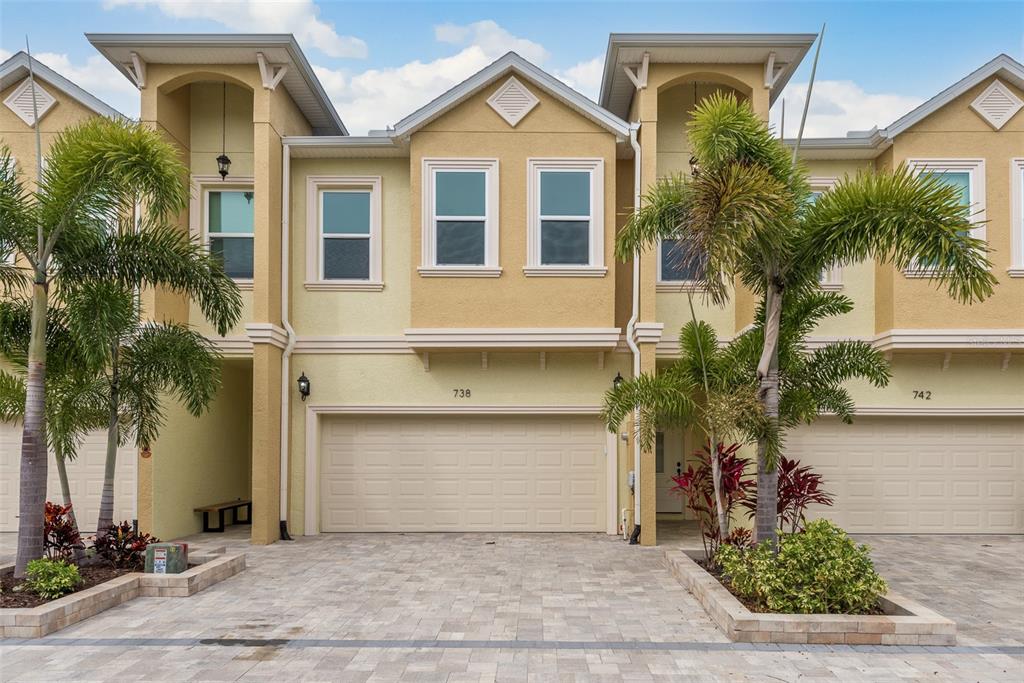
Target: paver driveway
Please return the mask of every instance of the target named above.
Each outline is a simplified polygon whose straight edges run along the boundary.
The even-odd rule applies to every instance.
[[[248,549],[248,570],[189,599],[138,599],[38,642],[4,643],[0,651],[3,680],[287,680],[607,680],[1015,680],[1024,676],[1022,659],[994,648],[964,649],[747,646],[727,642],[688,593],[672,578],[661,561],[661,549],[634,548],[608,536],[549,534],[414,534],[406,535],[328,535]]]

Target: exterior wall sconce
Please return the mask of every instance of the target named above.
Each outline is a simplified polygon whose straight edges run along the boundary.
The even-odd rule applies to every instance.
[[[691,156],[689,163],[692,178],[697,178],[700,173],[700,165],[698,160],[696,156]]]
[[[618,371],[612,383],[613,385],[613,389],[618,389],[624,380],[624,379]]]
[[[311,383],[308,377],[303,372],[297,380],[298,388],[302,401],[305,401],[311,392]]]

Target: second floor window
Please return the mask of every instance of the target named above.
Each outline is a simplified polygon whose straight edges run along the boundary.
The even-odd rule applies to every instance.
[[[529,227],[527,275],[603,275],[605,271],[603,260],[604,235],[603,214],[604,188],[602,159],[531,159],[528,163],[528,180],[530,184],[528,195]]]
[[[908,161],[908,165],[921,175],[931,176],[955,189],[965,216],[979,227],[963,233],[978,239],[985,240],[985,168],[983,159],[920,159]],[[910,269],[910,273],[917,272],[925,275],[934,270],[935,264],[922,261]]]
[[[249,280],[253,278],[254,200],[254,192],[250,189],[211,191],[207,192],[206,234],[211,254],[220,259],[227,275],[235,279]]]
[[[834,266],[823,269],[819,275],[819,285],[822,289],[831,290],[838,290],[842,289],[842,268],[838,266]],[[811,178],[811,190],[809,198],[809,204],[815,204],[822,195],[830,190],[835,183],[835,179],[817,179]]]
[[[498,265],[498,161],[489,159],[424,159],[423,245],[422,264],[418,271],[425,276],[497,277],[500,273]]]
[[[704,278],[705,261],[699,249],[687,240],[681,239],[662,239],[660,246],[659,273],[659,281],[668,283],[675,282],[695,282]]]
[[[371,242],[371,191],[354,189],[349,190],[332,190],[322,192],[322,223],[321,228],[322,250],[322,279],[327,280],[370,280]]]

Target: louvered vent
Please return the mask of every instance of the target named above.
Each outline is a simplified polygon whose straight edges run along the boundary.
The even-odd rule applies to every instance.
[[[486,102],[511,126],[515,127],[539,102],[538,98],[531,93],[523,84],[514,77],[510,77]]]
[[[26,78],[4,101],[5,105],[17,115],[30,127],[35,123],[32,100],[32,85],[30,79]],[[42,88],[37,80],[35,84],[36,106],[41,120],[56,102],[55,98]]]
[[[971,107],[987,122],[998,131],[1006,123],[1024,106],[1024,102],[1000,81],[996,80],[987,88],[972,102]]]

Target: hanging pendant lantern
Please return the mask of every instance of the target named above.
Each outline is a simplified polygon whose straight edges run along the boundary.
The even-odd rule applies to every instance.
[[[223,85],[222,106],[222,153],[216,159],[219,174],[223,181],[228,176],[231,163],[231,159],[226,154],[226,81]]]

